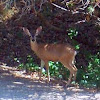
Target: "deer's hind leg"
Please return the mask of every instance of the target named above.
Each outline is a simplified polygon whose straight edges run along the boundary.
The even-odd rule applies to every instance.
[[[73,64],[74,70],[74,75],[73,80],[75,81],[76,80],[77,70],[76,66],[74,65]]]
[[[62,63],[64,66],[65,67],[70,71],[70,75],[68,79],[67,86],[70,85],[70,84],[72,80],[73,75],[74,75],[74,79],[76,79],[76,71],[77,71],[75,67],[73,66],[74,65],[66,62],[62,62]]]

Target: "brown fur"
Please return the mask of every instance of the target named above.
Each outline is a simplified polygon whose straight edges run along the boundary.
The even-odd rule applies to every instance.
[[[51,44],[41,43],[37,43],[35,39],[35,41],[32,41],[32,36],[30,39],[31,50],[32,49],[41,60],[41,66],[42,68],[45,64],[47,71],[48,77],[48,81],[50,81],[49,71],[49,67],[48,62],[51,61],[58,61],[62,63],[65,67],[69,69],[70,73],[69,79],[67,85],[69,85],[74,74],[74,80],[76,79],[76,75],[77,69],[75,65],[74,66],[74,61],[76,53],[76,52],[73,47],[68,44]],[[36,35],[41,32],[42,28],[43,27],[39,27],[36,31]],[[27,34],[30,36],[31,36],[31,34],[29,35],[29,32],[27,29],[24,29],[24,32]],[[42,72],[41,70],[40,78],[41,80],[41,76]],[[26,30],[28,31],[25,31]]]

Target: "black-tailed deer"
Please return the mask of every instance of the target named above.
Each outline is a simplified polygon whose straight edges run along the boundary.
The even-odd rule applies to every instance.
[[[55,44],[41,43],[37,43],[36,38],[37,35],[41,33],[42,29],[42,26],[40,26],[36,31],[34,37],[32,37],[32,36],[28,29],[23,27],[23,31],[28,35],[30,36],[30,42],[31,48],[41,60],[41,70],[39,79],[40,78],[41,80],[42,69],[44,66],[45,65],[47,72],[48,81],[50,81],[49,68],[48,62],[51,61],[55,61],[53,62],[57,61],[61,62],[67,69],[68,67],[69,72],[70,70],[70,75],[68,80],[67,85],[69,85],[73,76],[75,77],[73,78],[75,81],[76,77],[77,69],[74,63],[76,52],[73,47],[68,44]]]

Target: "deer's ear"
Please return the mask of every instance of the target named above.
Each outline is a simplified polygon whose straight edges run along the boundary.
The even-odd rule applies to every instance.
[[[38,27],[36,30],[36,34],[40,34],[42,30],[42,26]]]
[[[23,30],[25,34],[31,36],[31,35],[28,29],[24,27],[22,27]]]

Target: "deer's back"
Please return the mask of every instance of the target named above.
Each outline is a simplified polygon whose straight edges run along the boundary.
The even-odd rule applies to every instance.
[[[65,59],[63,58],[67,59],[72,55],[73,55],[75,51],[72,46],[71,46],[68,44],[41,44],[43,43],[35,45],[35,50],[33,50],[39,58],[44,59],[55,61],[59,61],[59,59]]]

